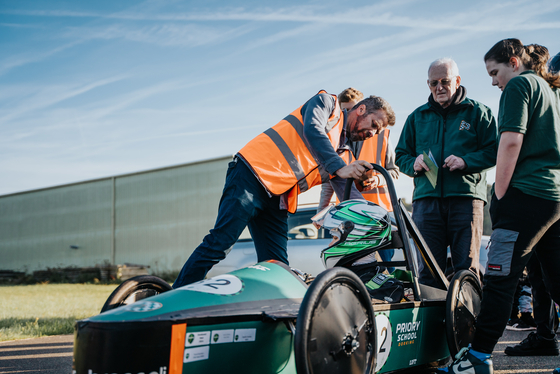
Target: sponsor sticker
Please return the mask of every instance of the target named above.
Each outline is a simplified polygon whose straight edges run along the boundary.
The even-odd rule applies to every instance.
[[[234,341],[237,342],[248,342],[255,341],[256,339],[256,331],[255,327],[250,329],[236,329],[234,335]]]
[[[205,331],[203,332],[188,332],[186,333],[185,342],[185,347],[204,345],[206,345],[210,344],[210,338],[211,334],[210,331]]]
[[[199,347],[193,348],[187,348],[184,352],[183,363],[188,363],[203,360],[207,360],[209,357],[209,347],[208,345],[206,346]]]
[[[420,329],[421,321],[414,322],[409,322],[401,323],[397,324],[396,329],[398,347],[415,344],[415,340],[417,339],[417,334]]]
[[[155,371],[147,372],[147,374],[167,374],[167,367],[165,366],[161,367],[160,367],[158,371]],[[89,368],[87,374],[98,374],[95,372],[92,371],[94,370],[90,369]],[[77,374],[77,371],[73,369],[72,374]],[[143,374],[146,372],[140,372],[137,374]],[[132,374],[128,372],[127,372],[126,374]],[[111,373],[114,374],[119,374],[117,373]]]
[[[127,310],[135,312],[147,312],[151,311],[156,310],[162,307],[162,304],[158,302],[146,301],[141,301],[143,302],[138,302],[131,304],[132,305],[126,307],[126,311]]]
[[[502,270],[502,265],[488,264],[488,269],[490,270],[497,271],[501,272]]]
[[[234,341],[234,331],[233,329],[229,329],[227,330],[215,330],[211,332],[211,344],[215,344],[230,343]]]
[[[188,285],[178,288],[180,290],[194,291],[212,294],[223,295],[233,295],[239,293],[243,290],[243,282],[236,276],[229,274],[225,274],[204,280]]]
[[[255,264],[257,265],[248,266],[248,268],[250,268],[266,272],[266,271],[270,271],[270,269],[264,266],[260,265]]]

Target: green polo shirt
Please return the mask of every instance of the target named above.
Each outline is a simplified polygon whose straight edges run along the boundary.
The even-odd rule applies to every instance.
[[[533,71],[529,70],[510,80],[504,89],[500,101],[498,124],[498,129],[500,136],[504,132],[514,132],[524,134],[523,142],[510,185],[529,195],[560,202],[560,90],[549,86],[547,82]]]

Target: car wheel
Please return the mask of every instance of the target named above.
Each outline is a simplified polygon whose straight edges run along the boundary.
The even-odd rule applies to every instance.
[[[319,274],[310,286],[302,302],[297,319],[295,339],[295,355],[297,374],[338,373],[373,373],[376,353],[376,336],[374,315],[370,297],[364,284],[354,273],[347,269],[334,267]]]
[[[172,288],[167,282],[160,278],[148,275],[140,275],[126,280],[113,291],[101,309],[101,313],[117,308],[121,306],[130,304],[143,299],[171,290]]]
[[[471,270],[462,270],[457,272],[450,282],[446,303],[446,332],[450,354],[454,357],[463,347],[467,347],[472,341],[474,337],[476,319],[480,311],[481,306],[482,292],[479,279]]]

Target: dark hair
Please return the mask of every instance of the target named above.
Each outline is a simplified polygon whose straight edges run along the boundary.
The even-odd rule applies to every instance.
[[[548,71],[547,63],[550,56],[547,48],[541,45],[535,44],[524,46],[520,40],[515,38],[511,38],[502,40],[495,44],[484,56],[484,61],[493,60],[499,63],[507,64],[512,57],[517,57],[525,68],[533,70],[553,87],[560,87],[560,75],[551,73]]]
[[[377,96],[371,95],[371,96],[361,101],[355,105],[352,109],[353,111],[361,105],[366,105],[366,113],[363,115],[366,116],[378,110],[384,110],[387,116],[388,126],[394,126],[396,117],[393,110],[389,103],[384,99]]]

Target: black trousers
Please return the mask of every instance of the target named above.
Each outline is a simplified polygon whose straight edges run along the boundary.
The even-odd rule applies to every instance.
[[[532,289],[533,305],[533,311],[534,319],[537,325],[537,334],[548,339],[554,338],[558,324],[558,319],[555,307],[550,295],[548,288],[545,284],[542,271],[541,265],[537,257],[533,254],[527,265],[528,277]]]
[[[464,269],[469,269],[478,275],[480,248],[483,225],[483,213],[484,201],[468,197],[457,197],[435,198],[428,197],[414,201],[412,217],[440,268],[445,272],[447,256],[447,247],[450,247],[454,273]],[[427,267],[421,266],[420,273],[420,283],[428,285],[437,286],[437,283]]]
[[[517,282],[534,251],[541,265],[544,281],[552,298],[556,303],[560,303],[560,233],[560,203],[525,194],[516,188],[509,188],[505,195],[499,200],[493,195],[490,210],[494,231],[491,237],[488,256],[487,271],[484,277],[483,296],[481,310],[477,320],[475,336],[472,345],[473,349],[487,353],[491,353],[502,334],[509,317]]]

